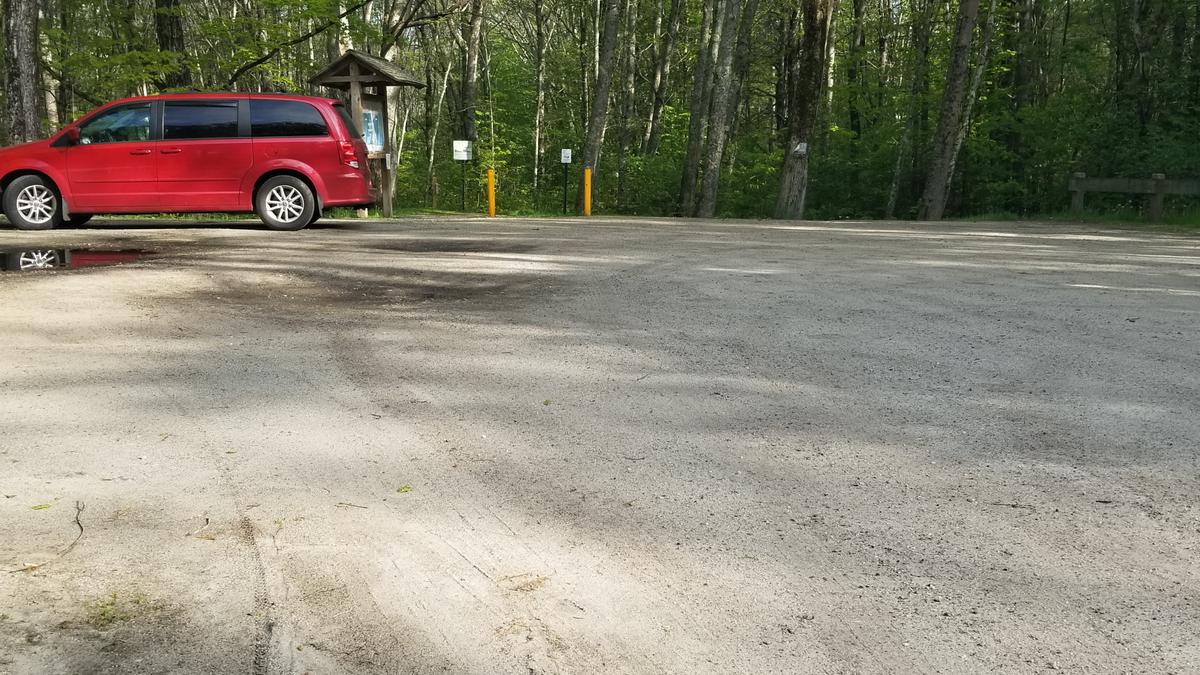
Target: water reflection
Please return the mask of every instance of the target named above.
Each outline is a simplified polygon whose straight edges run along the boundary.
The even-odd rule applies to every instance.
[[[139,249],[106,250],[102,249],[75,249],[31,248],[27,249],[0,251],[0,271],[33,271],[60,268],[77,268],[112,265],[136,261],[155,252]]]

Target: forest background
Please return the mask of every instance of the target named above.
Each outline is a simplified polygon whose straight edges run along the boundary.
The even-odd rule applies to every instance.
[[[6,0],[4,7],[4,111],[0,139],[13,143],[43,137],[96,105],[124,96],[193,89],[338,94],[309,85],[310,77],[348,48],[391,59],[426,86],[393,89],[389,103],[397,162],[396,202],[402,207],[457,209],[460,172],[449,151],[454,138],[475,141],[467,208],[479,209],[484,168],[496,168],[502,213],[559,212],[564,195],[560,148],[575,150],[568,177],[571,200],[577,200],[582,165],[595,166],[595,208],[598,213],[758,217],[863,218],[1032,217],[1063,212],[1070,203],[1067,181],[1075,171],[1103,177],[1200,177],[1200,0],[141,0]],[[1094,211],[1132,215],[1143,206],[1138,196],[1110,195],[1088,199]],[[1169,215],[1198,221],[1200,201],[1178,196],[1167,201]]]

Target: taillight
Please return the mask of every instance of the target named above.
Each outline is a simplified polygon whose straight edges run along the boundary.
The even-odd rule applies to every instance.
[[[356,169],[360,168],[360,165],[356,150],[353,143],[349,142],[341,142],[340,145],[342,160],[344,164]]]

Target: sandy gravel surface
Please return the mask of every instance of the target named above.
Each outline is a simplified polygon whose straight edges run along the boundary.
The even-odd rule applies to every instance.
[[[0,230],[0,251],[33,245],[155,249],[160,255],[122,266],[0,276],[0,672],[503,673],[1200,672],[1200,239],[1056,225],[430,219],[368,224],[335,221],[301,233],[266,233],[247,227],[109,223],[45,234]]]

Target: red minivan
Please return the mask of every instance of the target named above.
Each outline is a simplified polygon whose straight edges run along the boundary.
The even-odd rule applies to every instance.
[[[262,94],[168,94],[118,100],[98,108],[46,140],[0,149],[0,183],[4,213],[17,229],[50,229],[62,223],[80,225],[96,214],[211,212],[254,212],[273,230],[298,230],[317,220],[324,209],[335,206],[363,207],[375,202],[367,162],[367,148],[344,106],[336,100],[312,97]]]

